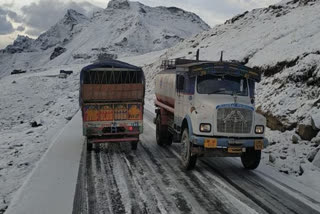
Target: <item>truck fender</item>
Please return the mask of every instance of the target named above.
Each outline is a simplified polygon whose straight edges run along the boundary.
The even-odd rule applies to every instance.
[[[188,127],[189,135],[189,139],[191,139],[191,137],[193,134],[193,130],[190,116],[188,115],[186,115],[183,120],[182,124],[182,128],[184,128],[185,123]],[[183,130],[180,131],[183,132]]]

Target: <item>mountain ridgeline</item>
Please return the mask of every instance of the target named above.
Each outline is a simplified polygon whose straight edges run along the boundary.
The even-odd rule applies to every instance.
[[[34,40],[24,36],[18,36],[17,40],[11,45],[7,46],[0,54],[0,62],[4,62],[5,66],[0,69],[0,77],[4,75],[5,70],[13,66],[18,69],[22,66],[26,69],[36,66],[59,64],[67,64],[91,61],[95,59],[100,55],[104,55],[115,58],[125,56],[139,55],[150,52],[162,50],[171,47],[187,38],[210,28],[204,21],[195,14],[175,7],[150,7],[137,2],[132,2],[125,0],[111,0],[106,9],[96,12],[90,18],[70,8],[65,15],[60,21]],[[33,60],[27,62],[30,56]]]

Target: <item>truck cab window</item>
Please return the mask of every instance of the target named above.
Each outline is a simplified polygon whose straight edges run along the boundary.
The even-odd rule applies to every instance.
[[[204,75],[202,76],[198,76],[197,79],[197,90],[199,94],[228,94],[232,95],[235,94],[241,96],[248,96],[248,88],[247,79],[241,77],[227,76],[229,75],[221,76],[208,75]]]
[[[177,85],[176,83],[177,87],[177,91],[179,92],[183,92],[185,83],[185,79],[184,76],[180,75],[178,75],[177,78]]]

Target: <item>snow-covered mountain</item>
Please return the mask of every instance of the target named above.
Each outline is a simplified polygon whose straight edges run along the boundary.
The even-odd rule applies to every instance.
[[[95,60],[98,56],[115,57],[138,55],[168,48],[187,38],[210,28],[207,24],[196,15],[178,8],[170,7],[150,7],[137,2],[132,2],[125,0],[111,0],[106,9],[97,12],[90,18],[73,10],[68,10],[67,14],[55,25],[51,27],[48,31],[42,34],[35,40],[30,40],[25,37],[18,37],[14,44],[7,47],[0,56],[0,63],[4,65],[0,69],[0,77],[8,73],[13,67],[17,69],[30,69],[34,67],[46,65],[67,64],[89,62]],[[19,42],[22,38],[28,39],[27,44]],[[50,57],[53,53],[54,57]]]

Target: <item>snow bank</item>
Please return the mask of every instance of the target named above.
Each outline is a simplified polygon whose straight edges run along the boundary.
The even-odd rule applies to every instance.
[[[73,207],[73,201],[76,188],[77,179],[79,166],[84,139],[82,135],[82,129],[81,112],[78,112],[65,128],[58,136],[54,143],[49,148],[29,177],[23,185],[12,201],[6,213],[7,214],[19,214],[28,213],[37,214],[72,213]]]

